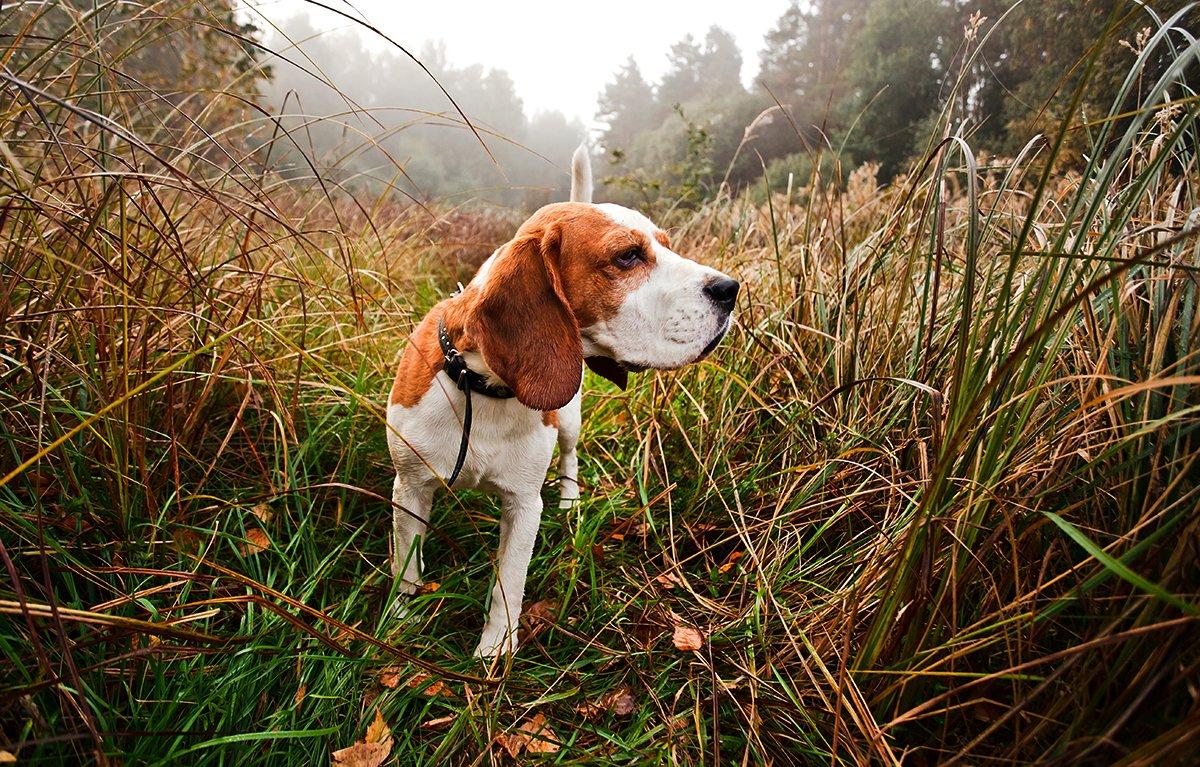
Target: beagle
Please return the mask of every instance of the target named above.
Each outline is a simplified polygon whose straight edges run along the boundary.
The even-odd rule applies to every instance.
[[[499,494],[503,504],[497,573],[483,632],[474,654],[485,658],[514,651],[527,571],[542,513],[541,489],[557,441],[560,507],[568,508],[579,498],[577,442],[581,424],[581,386],[583,364],[624,389],[628,372],[675,369],[707,357],[729,329],[739,282],[673,252],[666,234],[642,214],[614,204],[592,204],[591,167],[584,145],[573,156],[571,201],[544,206],[521,225],[513,239],[493,252],[463,291],[438,303],[415,329],[399,363],[387,408],[388,442],[394,467],[392,571],[403,594],[414,594],[421,582],[421,545],[435,490],[441,486],[481,488]]]

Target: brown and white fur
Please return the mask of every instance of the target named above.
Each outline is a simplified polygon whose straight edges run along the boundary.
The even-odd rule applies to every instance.
[[[421,584],[421,544],[435,491],[451,473],[459,451],[465,399],[445,372],[436,330],[441,319],[471,369],[514,391],[514,399],[494,399],[474,393],[469,452],[454,488],[477,487],[499,494],[503,505],[497,575],[482,636],[475,653],[483,658],[514,651],[527,571],[542,513],[541,490],[556,442],[559,448],[560,507],[568,508],[579,498],[577,441],[580,433],[582,368],[585,363],[623,387],[627,371],[678,368],[707,356],[729,328],[738,282],[673,252],[667,236],[642,214],[614,204],[591,204],[591,171],[586,149],[582,145],[573,157],[571,202],[548,205],[530,216],[510,241],[496,250],[462,292],[437,304],[416,328],[400,361],[387,406],[388,440],[394,467],[392,569],[404,594],[412,594]]]

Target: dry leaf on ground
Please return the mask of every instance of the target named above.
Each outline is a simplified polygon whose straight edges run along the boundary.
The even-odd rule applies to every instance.
[[[383,688],[394,689],[398,687],[404,668],[397,666],[387,666],[379,670],[378,679]]]
[[[266,532],[261,529],[256,528],[247,532],[246,536],[246,540],[242,545],[241,550],[243,555],[252,555],[260,552],[267,548],[270,544],[270,539]]]
[[[548,628],[556,624],[556,617],[559,607],[559,603],[551,599],[545,599],[534,603],[522,611],[521,620],[522,626],[521,643],[527,642]]]
[[[365,738],[349,747],[332,752],[332,764],[336,767],[379,767],[387,758],[391,751],[393,743],[392,735],[380,711],[376,710],[375,720],[368,726]]]
[[[534,603],[527,608],[522,612],[522,616],[529,619],[553,623],[555,614],[558,611],[559,605],[557,601],[552,599],[545,599]]]
[[[575,710],[588,720],[594,719],[603,713],[608,712],[620,717],[628,716],[636,710],[637,704],[632,692],[626,687],[620,687],[603,695],[595,701],[590,701],[576,706]]]
[[[430,683],[426,685],[430,677],[428,674],[417,672],[411,676],[407,682],[408,687],[413,689],[422,688],[421,693],[427,697],[446,696],[448,697],[453,695],[451,689],[440,679],[435,679]]]
[[[358,639],[358,635],[339,626],[337,627],[333,637],[338,643],[347,643]],[[361,624],[361,621],[356,621],[350,628],[357,630],[359,625]]]
[[[665,572],[655,577],[655,581],[664,588],[669,589],[673,589],[677,586],[683,585],[679,576],[673,572]]]
[[[441,679],[435,679],[431,683],[426,684],[431,679],[431,675],[418,671],[412,671],[402,666],[388,666],[381,669],[378,674],[378,679],[382,687],[390,689],[396,689],[402,681],[410,689],[424,688],[420,692],[427,697],[444,696],[452,696],[453,692]]]
[[[545,715],[539,712],[531,718],[524,721],[514,732],[498,735],[495,740],[512,758],[517,759],[522,752],[533,753],[556,753],[560,748],[557,737],[551,727],[547,724]]]
[[[677,625],[674,630],[673,639],[674,646],[681,651],[695,651],[699,650],[703,647],[704,641],[703,635],[697,629],[690,627],[681,625]]]
[[[726,573],[745,555],[745,551],[736,551],[731,553],[725,562],[718,567],[718,572],[722,574]]]
[[[621,688],[611,693],[608,699],[608,707],[616,716],[627,716],[631,714],[635,711],[637,706],[636,701],[631,691],[627,688]]]
[[[264,502],[254,505],[250,511],[264,524],[268,524],[273,520],[274,513],[269,504]]]

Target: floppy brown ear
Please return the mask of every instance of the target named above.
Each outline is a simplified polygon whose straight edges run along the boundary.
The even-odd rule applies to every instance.
[[[578,325],[564,295],[558,270],[560,236],[556,226],[541,234],[521,235],[506,245],[490,268],[476,312],[478,342],[486,363],[512,390],[521,403],[535,410],[556,410],[566,405],[579,390],[582,378],[582,349]]]

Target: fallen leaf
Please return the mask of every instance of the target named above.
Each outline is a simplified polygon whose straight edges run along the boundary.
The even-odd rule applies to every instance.
[[[352,642],[358,638],[355,634],[341,627],[337,627],[337,629],[334,633],[334,639],[340,643]],[[359,622],[355,622],[351,628],[357,629],[361,622],[360,620]]]
[[[697,629],[690,627],[681,625],[677,625],[674,630],[673,639],[673,643],[676,648],[681,651],[696,651],[701,649],[704,643],[704,639],[701,633]]]
[[[655,577],[655,581],[664,588],[668,589],[672,589],[683,584],[678,575],[673,572],[666,572]]]
[[[247,532],[246,539],[241,548],[242,554],[246,556],[257,554],[267,548],[270,544],[270,539],[266,532],[259,528],[255,528]]]
[[[267,524],[271,522],[275,513],[265,501],[252,507],[251,511],[263,524]]]
[[[545,599],[534,603],[524,610],[523,609],[522,615],[531,621],[553,623],[555,615],[558,611],[559,605],[557,601],[552,599]]]
[[[32,488],[35,494],[40,497],[47,498],[56,496],[60,493],[60,489],[53,479],[48,475],[33,470],[29,470],[24,473],[24,479]],[[7,752],[0,752],[0,763],[5,763],[2,754]]]
[[[332,752],[332,764],[339,767],[378,767],[386,760],[392,749],[393,741],[391,732],[383,718],[381,712],[377,708],[375,719],[368,727],[364,740],[358,741],[351,746]]]
[[[723,574],[729,571],[746,553],[742,551],[735,551],[729,555],[725,563],[718,568],[719,573]]]
[[[559,603],[552,599],[544,599],[530,605],[522,610],[521,619],[521,629],[520,642],[524,643],[541,634],[548,628],[556,625],[556,618],[559,608]]]
[[[620,688],[609,695],[609,708],[616,716],[627,716],[633,713],[637,707],[636,700],[631,691],[627,688]]]
[[[186,554],[194,554],[202,549],[205,543],[205,539],[197,533],[189,529],[183,528],[179,528],[173,531],[171,545],[175,550],[180,551]]]
[[[643,538],[647,537],[650,531],[650,527],[648,523],[643,521],[635,524],[636,516],[628,519],[616,521],[613,525],[612,529],[609,533],[609,538],[618,541],[623,541],[628,537],[638,537]]]
[[[375,718],[368,727],[366,737],[366,742],[387,743],[390,751],[392,738],[390,730],[382,716],[382,711],[377,709]]]
[[[637,704],[636,700],[628,687],[620,687],[601,696],[596,701],[589,701],[576,706],[575,710],[587,720],[592,720],[604,713],[608,712],[620,717],[627,716],[636,710]]]
[[[420,672],[415,672],[406,683],[409,688],[413,689],[422,688],[421,692],[424,696],[429,697],[444,696],[449,697],[453,695],[449,687],[440,679],[434,679],[431,684],[425,685],[431,677],[427,674]]]
[[[535,753],[555,753],[561,748],[553,729],[547,724],[545,715],[540,712],[525,720],[514,732],[498,735],[496,741],[512,758],[517,759],[522,752]]]
[[[378,677],[380,684],[384,687],[390,689],[395,689],[399,684],[402,668],[398,666],[388,666],[380,670]]]
[[[434,581],[421,584],[417,589],[417,594],[428,594],[436,592],[440,589],[440,582]]]
[[[382,687],[395,690],[403,680],[406,687],[413,689],[421,688],[421,692],[425,697],[446,696],[452,696],[453,692],[441,679],[435,679],[430,684],[431,675],[417,671],[410,671],[407,667],[399,666],[388,666],[381,669],[378,673],[378,680]]]
[[[585,702],[575,706],[574,710],[586,720],[590,721],[598,717],[603,711],[602,707],[596,703],[592,702]]]

